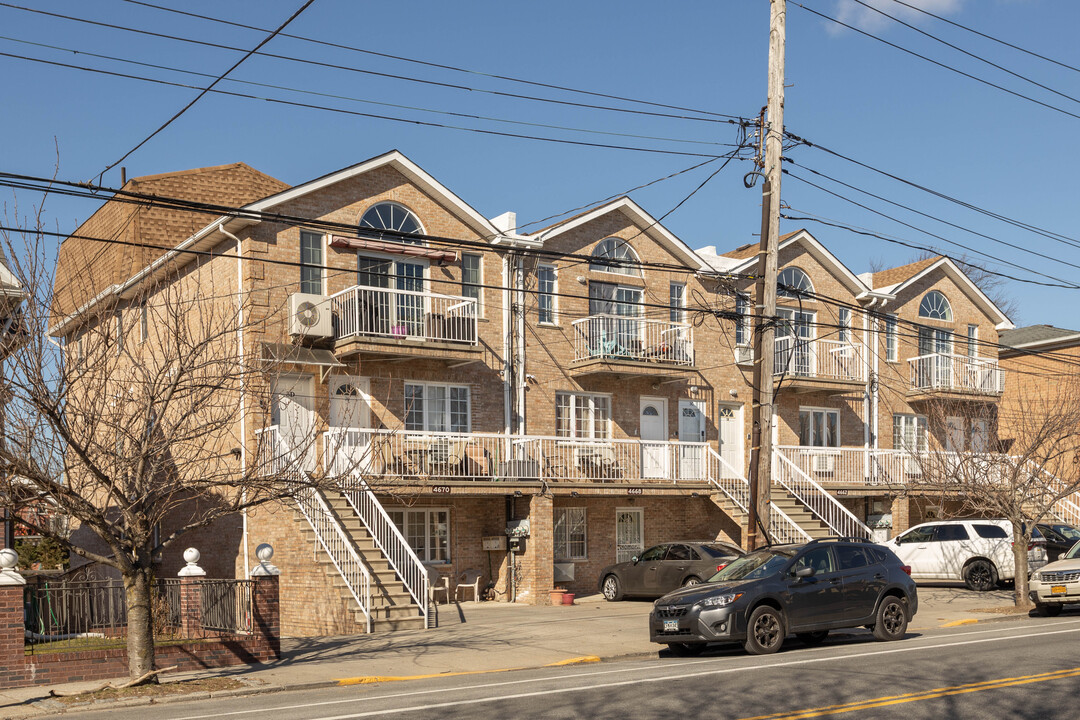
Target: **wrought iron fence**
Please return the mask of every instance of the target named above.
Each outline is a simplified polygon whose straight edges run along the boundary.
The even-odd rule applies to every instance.
[[[232,633],[250,633],[252,629],[252,594],[254,582],[249,580],[212,579],[197,582],[201,589],[201,624],[203,629]]]

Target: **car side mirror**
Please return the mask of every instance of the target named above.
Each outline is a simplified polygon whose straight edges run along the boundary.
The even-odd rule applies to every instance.
[[[816,572],[815,568],[811,566],[806,566],[798,569],[795,573],[795,577],[801,579],[805,578],[812,577]]]
[[[902,543],[900,543],[900,538],[898,537],[893,539],[893,543],[898,546]]]
[[[639,557],[635,555],[636,556],[632,556],[631,561],[631,563],[636,565],[639,561]]]

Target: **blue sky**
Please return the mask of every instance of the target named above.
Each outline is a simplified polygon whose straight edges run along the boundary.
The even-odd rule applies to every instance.
[[[1080,251],[1073,219],[1075,135],[1080,119],[973,81],[829,22],[789,2],[786,127],[798,136],[911,182],[1061,236],[1052,238],[999,221],[806,146],[789,149],[789,171],[916,227],[906,227],[788,176],[782,195],[792,215],[821,217],[950,254],[978,257],[994,270],[1031,281],[1080,283]],[[732,0],[670,4],[637,1],[576,3],[434,2],[355,3],[344,0],[317,0],[286,31],[381,53],[726,115],[753,117],[765,102],[769,4],[766,0]],[[397,148],[490,218],[512,209],[522,225],[587,205],[692,166],[705,158],[552,143],[396,122],[210,94],[124,162],[128,177],[240,161],[294,184]],[[617,112],[479,93],[486,90],[706,118],[711,117],[534,87],[278,37],[264,51],[353,69],[341,69],[255,55],[229,78],[325,93],[319,97],[226,82],[221,89],[376,114],[528,135],[713,155],[729,151],[737,129],[726,123]],[[0,170],[38,175],[91,180],[192,98],[197,91],[90,73],[0,55],[6,95]],[[239,52],[153,37],[0,7],[0,52],[204,86],[210,79],[87,56],[93,53],[216,75],[240,58]],[[884,0],[872,2],[933,34],[1061,93],[1035,87],[870,12],[852,0],[802,0],[807,7],[875,33],[883,39],[1079,116],[1080,100],[1080,73],[1020,53]],[[1062,0],[908,0],[950,20],[1078,67],[1075,36],[1080,4]],[[716,245],[723,251],[757,239],[761,189],[742,185],[750,163],[735,160],[665,220],[665,225],[693,247]],[[118,0],[12,0],[39,10],[241,48],[253,48],[265,35]],[[805,226],[856,272],[911,261],[917,250],[812,222],[784,220],[783,232]],[[1080,292],[1011,281],[1004,291],[1019,303],[1016,323],[1080,327],[1073,310]],[[274,28],[299,7],[300,0],[151,2],[262,28]],[[630,194],[657,218],[673,209],[719,166],[714,163]],[[96,208],[90,201],[51,198],[45,224],[70,232]],[[415,108],[595,131],[586,133],[424,112]],[[471,91],[375,76],[371,71],[474,87]],[[884,199],[875,199],[812,174],[819,172]],[[36,198],[22,192],[17,199],[23,213]],[[104,185],[119,185],[118,169],[104,176]]]

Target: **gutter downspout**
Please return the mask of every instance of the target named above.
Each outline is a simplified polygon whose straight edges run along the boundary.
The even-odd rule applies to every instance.
[[[238,351],[241,371],[240,382],[240,468],[241,477],[246,476],[247,454],[246,416],[245,411],[246,389],[244,374],[244,366],[245,358],[243,333],[244,321],[244,297],[243,278],[242,241],[224,228],[224,223],[218,223],[218,231],[236,243],[237,261],[237,302],[238,322],[237,335]],[[242,534],[244,577],[248,577],[251,565],[249,560],[248,539],[248,515],[246,507],[242,511]],[[246,502],[246,490],[244,490],[242,501]]]
[[[524,269],[525,258],[518,253],[515,260],[515,326],[515,384],[515,389],[517,402],[516,419],[516,433],[522,436],[526,431],[526,401],[525,340]]]

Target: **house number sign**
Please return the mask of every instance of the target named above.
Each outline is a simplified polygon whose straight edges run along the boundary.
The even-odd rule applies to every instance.
[[[447,485],[435,485],[431,487],[432,494],[451,494],[451,486]]]
[[[630,487],[626,489],[628,495],[643,495],[643,488],[637,487]]]

